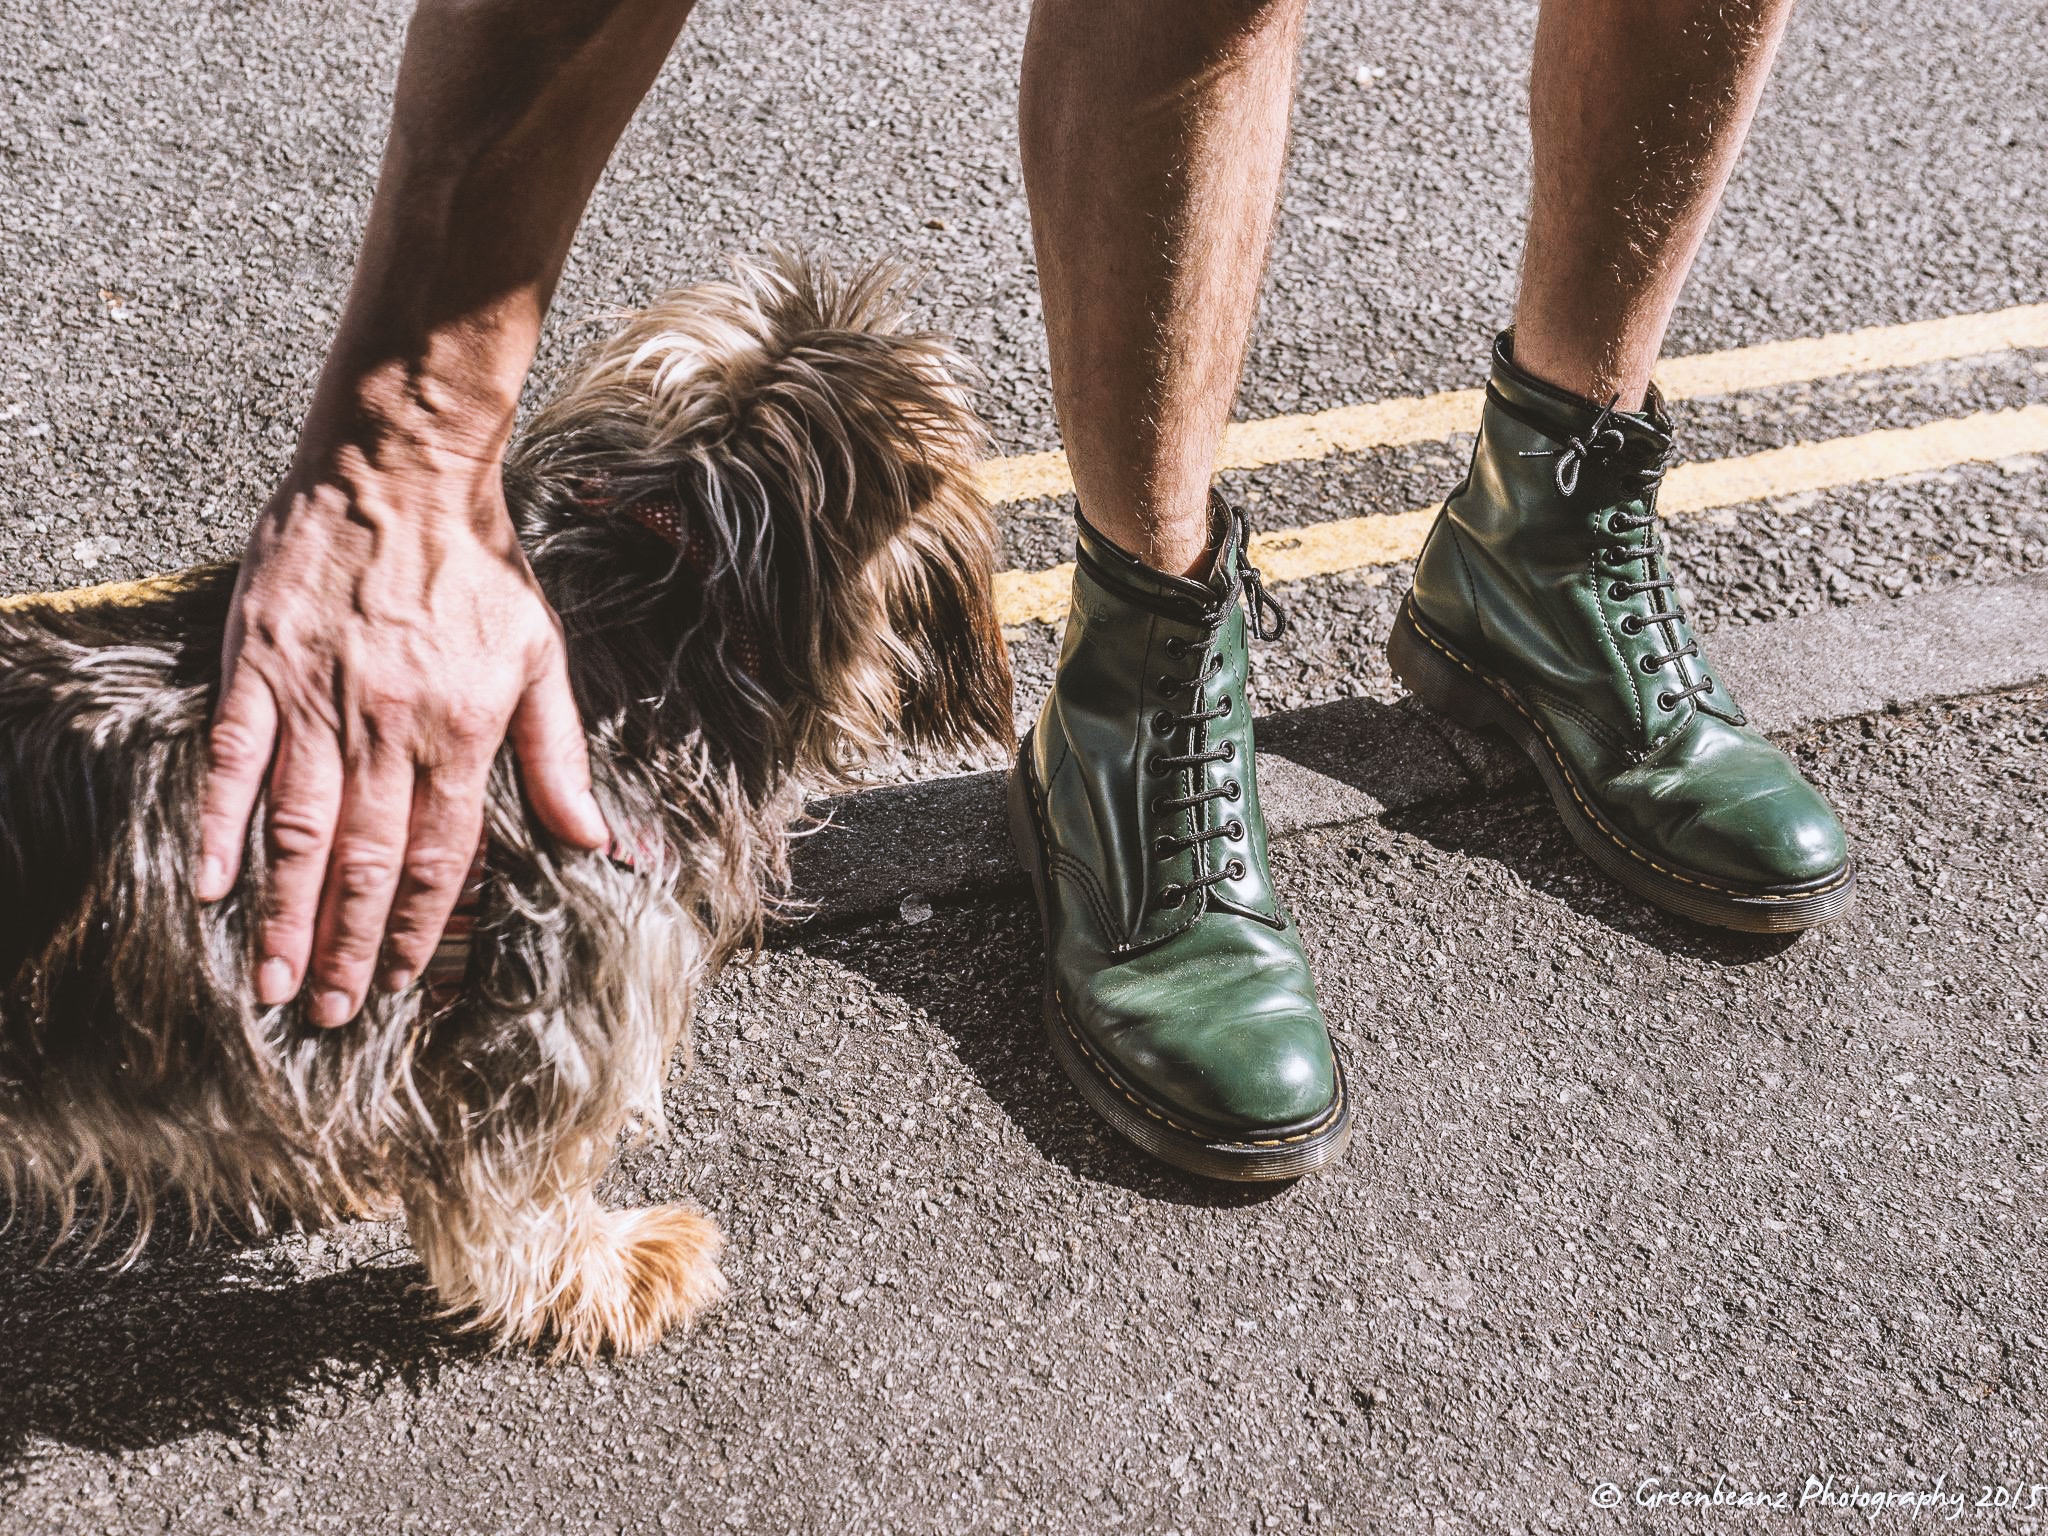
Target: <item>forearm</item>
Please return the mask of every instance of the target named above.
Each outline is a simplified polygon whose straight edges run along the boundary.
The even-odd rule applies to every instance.
[[[421,0],[408,33],[390,135],[349,299],[315,396],[301,452],[322,453],[327,442],[350,441],[375,455],[383,445],[428,440],[493,467],[504,445],[542,320],[584,206],[621,132],[655,76],[694,0]]]

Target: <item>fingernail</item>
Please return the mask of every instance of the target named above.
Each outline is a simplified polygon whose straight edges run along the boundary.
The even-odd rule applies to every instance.
[[[202,899],[210,900],[223,893],[226,871],[222,862],[217,856],[207,855],[202,860],[198,874],[197,891]]]
[[[347,1023],[355,1011],[348,993],[335,988],[323,988],[316,991],[313,1000],[313,1012],[316,1023],[329,1029]]]
[[[290,964],[280,957],[273,957],[264,961],[259,969],[257,979],[258,1000],[266,1006],[280,1005],[290,1000],[294,991]]]
[[[382,990],[391,993],[401,992],[412,983],[413,976],[411,971],[403,967],[394,966],[385,970],[380,977],[379,985]]]
[[[593,846],[602,846],[610,842],[610,831],[596,798],[586,792],[583,801],[583,818],[587,838]]]

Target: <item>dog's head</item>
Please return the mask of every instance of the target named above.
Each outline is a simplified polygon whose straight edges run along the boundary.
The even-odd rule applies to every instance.
[[[901,272],[881,266],[844,279],[819,262],[784,257],[738,268],[736,279],[679,290],[627,320],[539,415],[508,466],[508,488],[541,578],[573,635],[603,636],[620,674],[609,682],[620,697],[672,699],[746,773],[784,768],[824,787],[893,739],[955,751],[1011,742],[1011,675],[991,591],[999,544],[973,469],[986,437],[968,401],[969,365],[944,338],[907,326]],[[603,692],[606,678],[583,676],[578,686]]]

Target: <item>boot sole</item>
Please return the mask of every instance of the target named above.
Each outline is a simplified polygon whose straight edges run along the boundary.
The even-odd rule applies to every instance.
[[[1602,870],[1632,892],[1673,913],[1699,923],[1754,933],[1794,933],[1838,917],[1853,903],[1855,873],[1852,859],[1821,879],[1798,886],[1743,889],[1719,883],[1711,877],[1671,866],[1639,848],[1600,819],[1574,784],[1570,771],[1514,688],[1460,654],[1416,616],[1410,599],[1404,601],[1387,647],[1391,668],[1401,685],[1425,707],[1471,729],[1501,731],[1512,739],[1537,768],[1565,825],[1579,848]]]
[[[1158,1160],[1201,1177],[1230,1182],[1268,1182],[1294,1179],[1327,1166],[1343,1154],[1352,1129],[1350,1102],[1341,1059],[1335,1058],[1336,1093],[1329,1110],[1306,1130],[1250,1140],[1218,1139],[1182,1125],[1132,1092],[1089,1048],[1068,1019],[1053,976],[1051,961],[1053,888],[1047,875],[1037,793],[1028,762],[1031,740],[1028,734],[1008,778],[1008,819],[1013,846],[1034,890],[1046,955],[1042,991],[1045,1030],[1052,1053],[1090,1108],[1122,1137]]]

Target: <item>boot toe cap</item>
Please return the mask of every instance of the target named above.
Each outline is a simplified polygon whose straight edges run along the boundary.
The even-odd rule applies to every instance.
[[[1794,763],[1766,739],[1748,730],[1703,717],[1667,750],[1609,782],[1606,799],[1618,825],[1653,861],[1675,865],[1686,877],[1747,889],[1799,887],[1823,880],[1842,869],[1849,855],[1842,828],[1824,798],[1805,780]]]
[[[1182,1128],[1220,1139],[1250,1141],[1303,1133],[1328,1117],[1335,1107],[1339,1081],[1327,1025],[1308,990],[1271,978],[1254,979],[1227,973],[1211,978],[1184,977],[1167,994],[1145,989],[1145,996],[1098,996],[1101,1014],[1096,1036],[1109,1065],[1130,1092]]]
[[[1847,840],[1836,817],[1819,794],[1793,773],[1788,782],[1768,794],[1708,807],[1693,823],[1687,842],[1688,862],[1706,872],[1747,886],[1796,887],[1820,881],[1840,870],[1848,858]]]

